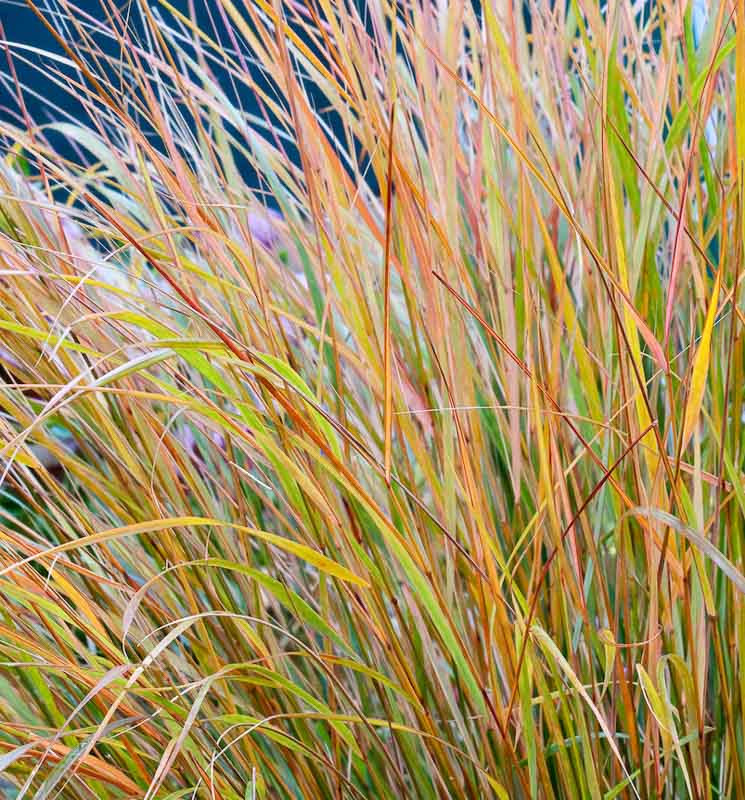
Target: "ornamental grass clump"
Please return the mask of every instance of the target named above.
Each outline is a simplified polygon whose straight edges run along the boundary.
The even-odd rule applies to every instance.
[[[745,798],[744,347],[741,290],[745,192],[745,4],[737,2],[556,2],[205,0],[177,6],[163,0],[81,7],[26,1],[50,46],[1,36],[0,297],[0,795],[45,800],[324,798]]]

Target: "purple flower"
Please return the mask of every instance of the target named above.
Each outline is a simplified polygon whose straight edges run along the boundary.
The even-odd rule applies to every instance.
[[[271,209],[267,209],[261,212],[250,211],[248,215],[248,224],[251,235],[259,244],[268,249],[272,249],[277,243],[279,239],[279,232],[276,226],[282,219],[281,215],[277,212]]]

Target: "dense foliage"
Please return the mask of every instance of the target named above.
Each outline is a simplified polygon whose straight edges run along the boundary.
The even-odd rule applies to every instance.
[[[2,86],[7,95],[0,188],[0,793],[9,798],[112,800],[119,798],[559,798],[745,797],[745,488],[743,484],[745,353],[741,291],[745,191],[745,2],[539,2],[391,0],[205,0],[183,12],[163,0],[141,0],[121,9],[107,0],[93,16],[66,0],[44,9],[27,0],[56,39],[56,55],[39,53],[31,42],[3,43]],[[50,87],[45,114],[34,118],[21,72],[37,65]],[[72,118],[50,99],[61,90],[78,103]]]

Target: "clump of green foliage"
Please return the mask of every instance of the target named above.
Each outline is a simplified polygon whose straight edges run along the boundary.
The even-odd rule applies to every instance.
[[[94,17],[64,0],[50,14],[27,0],[58,42],[58,53],[42,62],[47,82],[77,98],[74,120],[50,103],[44,120],[33,120],[18,66],[40,64],[35,48],[4,43],[3,85],[14,99],[0,127],[4,150],[0,178],[0,786],[3,797],[84,800],[208,798],[694,798],[745,797],[744,348],[741,288],[745,204],[745,4],[618,2],[508,2],[217,0],[181,11],[164,0],[139,0],[123,11],[107,0]]]

